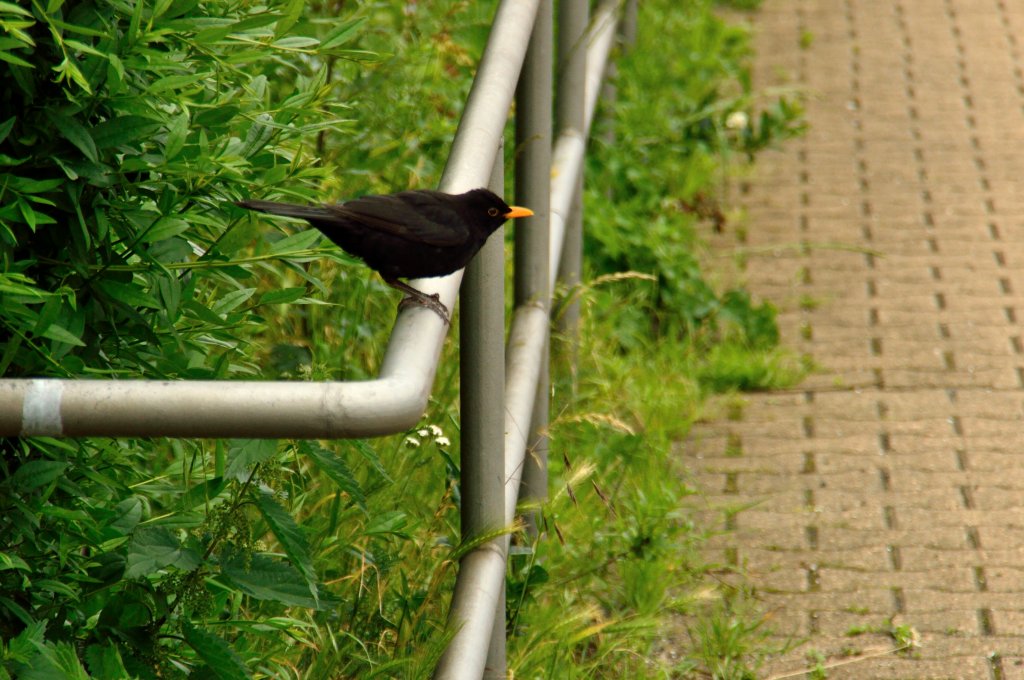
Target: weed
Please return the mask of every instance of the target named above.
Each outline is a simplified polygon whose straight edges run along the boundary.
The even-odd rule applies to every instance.
[[[808,676],[809,680],[825,680],[827,677],[827,671],[825,667],[826,657],[823,653],[817,650],[809,650],[806,655],[809,663],[812,664],[808,670]]]

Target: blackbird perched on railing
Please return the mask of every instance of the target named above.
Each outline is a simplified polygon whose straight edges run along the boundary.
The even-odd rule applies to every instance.
[[[532,210],[507,204],[493,192],[483,188],[456,195],[428,190],[406,191],[388,195],[369,195],[336,205],[307,206],[259,200],[238,201],[240,207],[272,214],[305,219],[345,251],[360,258],[371,268],[380,273],[386,284],[407,294],[401,303],[415,302],[436,311],[446,323],[450,323],[449,313],[436,294],[428,295],[399,280],[443,276],[463,268],[481,248],[489,236],[508,219],[533,215]]]

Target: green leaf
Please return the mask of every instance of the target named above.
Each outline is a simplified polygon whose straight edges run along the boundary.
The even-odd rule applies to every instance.
[[[288,0],[287,4],[281,11],[281,18],[277,21],[274,32],[276,38],[285,35],[294,24],[298,21],[302,14],[305,4],[304,0]]]
[[[302,49],[314,47],[320,44],[319,40],[315,38],[307,36],[291,36],[276,41],[270,46],[282,49]]]
[[[51,69],[60,75],[59,80],[64,81],[74,82],[87,93],[91,95],[93,92],[90,84],[79,68],[76,62],[69,55],[57,66]]]
[[[64,0],[51,0],[50,5],[47,10],[47,14],[51,15],[46,18],[46,22],[68,32],[92,37],[103,38],[108,37],[104,31],[68,23],[58,19],[52,15],[56,10],[52,5],[62,5]],[[107,56],[107,53],[101,53],[101,56]]]
[[[0,11],[17,14],[24,16],[31,17],[32,13],[16,4],[8,2],[0,2]]]
[[[26,571],[31,571],[31,567],[20,557],[16,555],[0,552],[0,571],[5,571],[15,569]]]
[[[190,488],[181,498],[180,503],[180,507],[185,510],[190,510],[201,505],[205,506],[222,493],[228,485],[228,481],[221,477],[215,477]]]
[[[5,51],[0,51],[0,60],[13,64],[13,65],[30,68],[34,68],[34,65],[9,52]]]
[[[125,668],[125,665],[117,648],[112,642],[104,645],[93,644],[86,648],[85,659],[91,676],[96,680],[121,680],[132,676]]]
[[[272,125],[273,121],[273,117],[266,113],[258,115],[248,130],[239,155],[245,158],[250,158],[262,149],[272,138],[275,131]]]
[[[140,498],[133,496],[119,502],[115,508],[116,516],[107,524],[118,533],[122,535],[127,535],[136,527],[141,520],[143,512],[143,504]]]
[[[29,613],[20,605],[10,598],[0,595],[0,606],[27,626],[31,627],[35,625],[45,625],[42,621],[37,624]],[[28,628],[23,633],[28,632]]]
[[[392,480],[378,455],[371,445],[364,440],[355,439],[347,441],[374,469],[385,481],[391,482]]]
[[[91,46],[80,41],[72,39],[65,39],[63,44],[77,51],[103,58],[106,58],[106,53],[102,52]]]
[[[145,292],[137,285],[122,283],[108,279],[102,279],[96,282],[97,287],[110,297],[131,307],[141,308],[161,309],[160,304],[151,296]]]
[[[311,595],[309,583],[291,564],[258,553],[249,559],[239,556],[223,564],[223,573],[243,593],[257,599],[276,601],[288,605],[316,609],[319,601]]]
[[[161,126],[161,122],[144,116],[134,115],[124,115],[102,122],[93,127],[91,131],[91,136],[97,148],[101,149],[128,144],[149,137]]]
[[[215,129],[219,127],[236,116],[240,110],[238,106],[228,105],[221,104],[200,112],[196,114],[195,119],[196,125],[202,128],[208,128]]]
[[[34,588],[40,591],[53,593],[62,595],[74,601],[78,596],[78,592],[76,588],[64,582],[52,579],[38,579],[33,582]]]
[[[88,675],[78,659],[75,649],[70,643],[61,642],[56,644],[48,643],[38,644],[39,654],[33,658],[26,669],[19,672],[18,677],[22,680],[90,680]]]
[[[215,326],[219,326],[223,323],[223,319],[208,308],[191,298],[182,301],[182,308],[190,312],[193,317],[207,324]]]
[[[88,513],[83,510],[77,510],[65,508],[58,505],[46,505],[38,511],[41,516],[50,517],[62,520],[68,522],[88,521],[92,518]]]
[[[22,200],[19,196],[16,200],[16,204],[19,210],[21,216],[32,232],[36,232],[37,221],[35,212],[27,201]]]
[[[62,136],[76,147],[92,162],[98,162],[98,151],[96,145],[89,132],[78,120],[55,111],[47,110],[46,113]]]
[[[12,489],[23,492],[30,491],[48,485],[58,479],[64,472],[69,464],[61,461],[36,460],[25,463],[19,467],[9,479],[9,485]]]
[[[252,677],[241,658],[225,640],[204,630],[195,627],[190,623],[186,622],[182,628],[185,640],[195,651],[200,658],[220,680],[245,680]]]
[[[183,150],[189,129],[189,113],[183,112],[182,114],[174,118],[169,126],[164,151],[165,158],[169,160],[173,159]]]
[[[286,256],[291,253],[308,250],[321,239],[321,233],[315,229],[308,229],[291,235],[277,241],[270,247],[268,254],[274,256]]]
[[[61,186],[66,182],[62,178],[39,180],[23,177],[12,177],[9,184],[12,188],[21,193],[30,194],[45,193],[53,190]],[[0,130],[0,136],[4,132]],[[0,124],[0,128],[4,127]]]
[[[227,294],[217,301],[213,307],[213,311],[218,314],[227,314],[252,298],[256,291],[256,288],[244,288]]]
[[[305,287],[291,287],[278,290],[270,291],[260,296],[258,303],[259,305],[280,304],[293,302],[303,297],[306,291]]]
[[[321,47],[324,49],[330,49],[338,47],[352,39],[363,25],[366,21],[366,17],[361,17],[344,23],[325,37]]]
[[[167,239],[180,234],[186,231],[190,228],[190,224],[186,221],[178,217],[162,216],[146,231],[140,239],[140,243],[151,243]]]
[[[175,0],[157,0],[153,8],[151,16],[154,19],[161,17],[170,8],[174,1]]]
[[[243,480],[248,477],[249,471],[254,465],[276,457],[278,450],[276,440],[268,439],[237,439],[232,441],[228,451],[228,461],[225,472],[226,477]]]
[[[43,645],[46,625],[46,621],[30,622],[19,634],[9,641],[6,654],[7,660],[23,663],[28,661],[37,654],[37,648]]]
[[[147,94],[154,95],[170,90],[177,90],[184,89],[190,85],[213,78],[213,73],[205,72],[191,74],[166,76],[155,81],[147,88]]]
[[[256,499],[256,504],[268,525],[295,567],[299,570],[308,583],[309,591],[315,602],[319,603],[317,588],[317,577],[310,554],[308,542],[300,527],[286,509],[279,504],[270,493],[260,492]]]
[[[16,121],[16,116],[12,116],[2,123],[0,123],[0,143],[2,143],[7,137],[13,128]]]
[[[366,509],[366,500],[364,492],[344,460],[336,455],[331,451],[312,443],[300,442],[299,452],[309,456],[320,470],[328,476],[341,490],[345,492],[362,508]]]
[[[107,75],[109,85],[107,86],[113,94],[120,90],[126,75],[123,63],[119,57],[112,52],[107,55],[108,62]]]
[[[135,578],[152,574],[164,568],[173,566],[185,571],[190,571],[200,566],[202,561],[198,552],[183,546],[172,531],[164,527],[144,527],[136,530],[128,547],[127,565],[125,578]]]
[[[395,510],[378,514],[373,516],[369,524],[365,527],[364,532],[367,535],[375,535],[380,536],[393,535],[404,538],[410,537],[406,531],[409,525],[409,520],[408,515],[399,510]]]
[[[64,327],[56,323],[51,323],[40,335],[54,341],[68,344],[74,346],[86,346],[79,337]]]
[[[201,30],[195,34],[193,40],[198,44],[210,44],[222,40],[229,34],[236,31],[235,24],[229,22],[225,25],[215,26]]]

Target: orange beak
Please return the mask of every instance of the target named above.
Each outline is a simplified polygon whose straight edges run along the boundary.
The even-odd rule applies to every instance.
[[[534,214],[532,210],[524,207],[515,206],[511,206],[509,211],[502,216],[507,219],[511,219],[531,216]]]

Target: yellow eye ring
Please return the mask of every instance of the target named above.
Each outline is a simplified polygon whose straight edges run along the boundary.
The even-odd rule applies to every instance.
[[[499,215],[499,210],[494,207],[490,207],[487,212],[489,216],[494,217]]]

